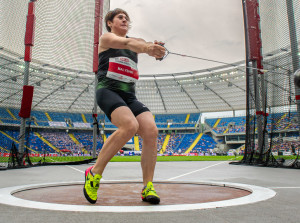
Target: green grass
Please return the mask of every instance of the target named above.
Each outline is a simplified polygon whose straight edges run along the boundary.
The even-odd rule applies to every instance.
[[[234,156],[158,156],[157,159],[158,162],[177,161],[231,161],[240,160],[244,157],[242,156],[238,156],[237,155],[236,160]],[[67,156],[65,157],[46,157],[44,161],[44,158],[38,157],[32,157],[30,158],[32,163],[35,163],[40,161],[45,162],[67,162],[82,161],[87,159],[91,159],[93,157],[86,156],[88,157]],[[141,157],[139,156],[116,156],[112,158],[111,162],[139,162],[141,161]],[[8,161],[9,157],[0,157],[0,162],[4,163]],[[295,156],[279,156],[281,157],[279,158],[289,159],[294,159],[297,157]],[[278,157],[274,157],[277,159]]]
[[[235,160],[235,157],[233,156],[158,156],[157,159],[158,162],[171,161],[218,161]],[[140,162],[141,158],[140,156],[116,156],[110,161],[113,162]],[[243,156],[239,156],[238,155],[237,160],[241,160]]]
[[[235,156],[158,156],[157,159],[158,162],[171,161],[218,161],[235,160]],[[72,156],[68,156],[66,157],[45,157],[45,159],[40,157],[32,157],[30,158],[32,163],[34,163],[38,162],[42,160],[42,162],[69,162],[80,161],[92,158],[93,157],[82,157]],[[139,162],[141,161],[141,157],[139,156],[116,156],[112,158],[111,162]],[[0,162],[8,162],[9,157],[0,157]],[[239,156],[238,155],[237,160],[241,160],[243,156]]]
[[[65,157],[45,157],[45,162],[70,162],[81,161],[93,158],[90,156],[67,156]],[[40,157],[39,160],[41,159]],[[36,161],[31,161],[34,162]]]
[[[276,159],[282,158],[286,160],[289,159],[295,159],[298,157],[296,155],[293,155],[289,156],[274,156],[275,160]]]

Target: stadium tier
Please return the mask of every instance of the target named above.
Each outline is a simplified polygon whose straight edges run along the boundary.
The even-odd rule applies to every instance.
[[[72,153],[70,154],[86,153],[90,154],[92,151],[92,133],[82,132],[71,133],[52,131],[43,131],[41,132],[31,132],[27,139],[26,148],[28,148],[30,153],[40,154],[49,153]],[[165,153],[184,153],[187,149],[191,147],[199,133],[191,134],[178,134],[172,133],[167,137],[168,134],[159,134],[157,144],[158,152]],[[7,152],[9,151],[13,142],[17,145],[19,144],[19,131],[8,130],[10,131],[0,131],[0,148]],[[208,135],[203,135],[201,140],[195,145],[195,150],[200,151],[206,151],[209,149],[214,149],[216,142]],[[104,138],[108,137],[112,134],[108,134],[105,137],[100,135],[97,139],[97,150],[99,150],[103,147]],[[139,137],[139,142],[135,142],[132,138],[131,144],[138,143],[139,150],[142,150],[142,138]]]
[[[68,127],[72,127],[79,128],[77,127],[88,128],[92,128],[92,125],[94,122],[92,114],[80,113],[72,113],[52,112],[32,111],[31,116],[32,125],[37,126],[41,126],[48,127],[46,126]],[[158,128],[194,128],[199,118],[200,114],[198,113],[191,114],[169,114],[171,115],[159,114],[155,115],[155,120],[157,124]],[[0,108],[0,123],[7,124],[20,124],[19,111],[18,109],[10,108]],[[117,128],[110,121],[107,117],[102,114],[101,113],[98,117],[99,124],[103,123],[106,128]]]
[[[35,134],[30,132],[29,137],[27,136],[27,141],[30,142],[30,146],[28,147],[26,146],[29,150],[30,153],[39,153],[43,154],[44,152],[51,153],[55,152],[55,150],[47,144],[46,144]],[[18,131],[14,131],[8,130],[10,131],[0,131],[0,137],[1,141],[0,146],[6,150],[10,150],[13,142],[18,145],[19,141],[19,133]]]
[[[32,111],[30,121],[31,127],[48,129],[54,127],[65,129],[86,129],[90,132],[75,132],[71,134],[64,132],[54,132],[51,130],[43,132],[34,133],[30,133],[29,140],[31,145],[31,149],[40,153],[44,151],[55,152],[62,150],[68,150],[75,154],[83,151],[87,153],[92,152],[92,129],[93,119],[92,114]],[[200,133],[177,133],[171,132],[169,133],[159,133],[157,149],[161,153],[183,153],[189,149],[189,152],[204,152],[217,147],[218,143],[224,143],[224,139],[214,139],[208,135],[204,135],[194,142]],[[154,115],[157,126],[160,129],[176,131],[186,127],[194,129],[196,124],[199,119],[200,114],[195,113],[193,114],[158,114]],[[241,134],[245,134],[246,124],[246,116],[240,117],[233,117],[206,119],[205,122],[211,132],[220,135]],[[267,131],[279,132],[286,131],[286,136],[293,137],[298,137],[297,128],[298,130],[296,112],[289,112],[287,113],[277,113],[268,115],[267,127]],[[21,124],[17,109],[9,108],[0,108],[0,126],[13,126],[17,127]],[[1,131],[1,146],[4,150],[10,148],[11,144],[14,140],[18,143],[18,131]],[[104,130],[109,129],[113,130],[117,128],[109,121],[109,119],[101,113],[98,117],[100,128]],[[97,140],[97,148],[102,148],[103,142],[103,137],[99,136]],[[142,150],[142,138],[139,137],[138,148]],[[249,122],[257,122],[254,119]],[[237,141],[243,140],[242,138]]]
[[[168,145],[166,147],[166,151],[168,154],[172,154],[176,151],[178,151],[178,148],[181,143],[184,136],[184,134],[173,134],[173,132],[170,136],[170,139]]]
[[[92,151],[93,146],[92,144],[93,140],[93,136],[91,132],[89,133],[74,133],[74,136],[81,144],[87,151]],[[103,138],[100,136],[98,136],[97,139],[97,148],[102,148],[103,144]]]
[[[205,152],[208,152],[210,149],[214,149],[217,143],[208,135],[203,135],[194,148],[194,150]]]
[[[229,117],[216,119],[207,119],[205,122],[214,132],[218,134],[235,133],[245,133],[246,129],[246,119],[245,115],[240,117]],[[271,132],[271,131],[275,132],[282,131],[295,131],[299,129],[299,127],[297,121],[297,113],[295,112],[288,112],[286,113],[281,113],[269,114],[267,121],[267,125],[266,127],[267,131]],[[255,125],[256,125],[256,121],[257,120],[253,119],[249,121]]]
[[[195,132],[196,128],[196,124],[199,119],[200,114],[156,114],[154,116],[157,126],[160,131],[158,136],[157,147],[158,154],[164,155],[185,154],[207,155],[216,153],[222,144],[225,145],[232,141],[236,141],[240,147],[238,151],[241,155],[245,150],[244,142],[245,138],[235,134],[241,134],[245,135],[246,117],[232,117],[208,119],[205,120],[206,126],[205,134]],[[93,151],[93,138],[92,129],[93,119],[92,114],[82,113],[66,113],[34,111],[31,114],[31,126],[35,128],[26,137],[26,142],[25,146],[30,154],[56,154],[62,156],[69,154],[76,155],[91,155]],[[290,112],[286,113],[277,113],[268,115],[267,127],[267,131],[280,132],[284,132],[284,140],[278,136],[278,140],[272,145],[272,153],[279,154],[292,153],[299,145],[297,139],[299,136],[295,112]],[[2,127],[0,133],[0,154],[8,154],[11,148],[13,141],[18,148],[19,140],[19,130],[20,120],[17,109],[9,108],[0,108],[0,127]],[[106,130],[97,137],[97,153],[102,147],[104,142],[112,133],[117,128],[103,114],[99,114],[98,119],[100,129]],[[125,149],[142,151],[142,138],[138,135],[137,140],[133,137],[124,148]],[[183,132],[178,132],[183,127],[190,127],[194,133],[189,133],[186,128]],[[255,124],[256,120],[249,120]],[[238,147],[225,147],[229,149]],[[5,128],[10,126],[10,131]],[[218,134],[224,137],[218,138]]]
[[[183,139],[182,139],[180,144],[176,147],[178,148],[174,148],[174,152],[182,153],[183,152],[187,149],[189,148],[189,147],[193,142],[196,138],[198,134],[199,133],[195,133],[191,134],[184,134]]]

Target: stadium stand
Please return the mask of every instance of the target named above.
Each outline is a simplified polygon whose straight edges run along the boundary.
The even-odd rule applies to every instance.
[[[167,146],[166,150],[169,154],[169,152],[173,153],[174,151],[178,150],[178,148],[181,143],[184,136],[184,134],[176,134],[172,133],[170,137],[169,142]]]
[[[193,142],[196,138],[198,134],[199,133],[194,133],[192,134],[185,134],[180,144],[174,151],[175,152],[181,153],[185,151]]]
[[[93,151],[92,150],[93,144],[92,145],[93,139],[93,135],[90,131],[88,134],[88,132],[86,133],[74,133],[75,138],[81,143],[82,147],[89,152]],[[103,144],[103,140],[101,136],[98,136],[97,139],[97,148],[102,148]]]
[[[214,132],[219,134],[230,133],[243,133],[247,130],[245,129],[246,123],[246,118],[247,117],[243,116],[242,117],[238,117],[222,118],[221,119],[217,126],[215,128],[214,126],[218,119],[207,119],[205,122]],[[267,120],[267,130],[270,131],[294,130],[298,130],[298,125],[296,120],[297,116],[296,112],[290,112],[286,113],[279,113],[271,114]],[[256,121],[254,119],[250,121],[252,122]]]
[[[49,129],[46,131],[41,131],[37,129],[30,133],[28,140],[30,145],[31,153],[43,153],[46,151],[49,153],[58,153],[58,151],[66,149],[72,153],[85,153],[87,154],[92,152],[92,125],[94,121],[92,115],[87,113],[66,113],[52,112],[32,111],[31,116],[33,119],[28,121],[33,127],[40,128],[38,127]],[[169,133],[169,139],[164,149],[163,154],[184,153],[192,144],[200,133],[187,133],[189,132],[177,133],[173,132],[183,127],[189,127],[195,130],[195,125],[199,118],[199,113],[191,114],[159,114],[155,115],[155,119],[158,129],[164,129],[168,128],[168,122],[173,122],[169,129],[174,129]],[[246,116],[239,117],[229,117],[208,119],[204,120],[206,124],[212,132],[220,135],[241,134],[245,133]],[[276,113],[269,115],[267,125],[267,131],[281,132],[284,131],[286,137],[299,137],[297,131],[298,127],[296,119],[296,112],[288,112],[286,113]],[[221,144],[226,142],[220,139],[215,139],[206,133],[202,136],[191,152],[204,153],[211,151],[221,143]],[[0,108],[0,126],[13,126],[18,127],[20,120],[18,116],[18,110],[12,108],[8,109],[4,108]],[[19,130],[5,130],[0,132],[0,147],[1,151],[9,150],[13,141],[18,145]],[[291,145],[297,147],[298,144],[294,142],[288,142],[278,145],[274,144],[273,149],[275,152],[280,151],[290,151]],[[101,128],[101,123],[105,123],[104,130],[111,129],[111,132],[116,128],[105,115],[99,114],[98,119]],[[159,134],[157,147],[158,151],[162,150],[167,134],[161,131]],[[55,132],[51,129],[51,122],[48,117],[54,122],[64,123],[64,125],[58,128],[65,128]],[[97,137],[97,149],[101,149],[103,145],[103,140],[101,136]],[[142,138],[138,136],[139,142],[139,149],[142,150]],[[67,129],[74,129],[72,134],[66,132]],[[108,131],[106,136],[108,137],[112,133]],[[251,122],[255,122],[254,118]],[[87,130],[83,131],[84,127]]]
[[[215,142],[211,136],[207,135],[203,135],[199,141],[196,145],[193,150],[197,150],[197,152],[206,152],[211,150],[209,149],[214,149],[217,143]]]

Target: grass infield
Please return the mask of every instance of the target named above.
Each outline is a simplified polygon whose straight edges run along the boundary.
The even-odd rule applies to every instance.
[[[220,161],[235,160],[235,156],[158,156],[157,159],[158,162],[171,161]],[[83,157],[71,156],[68,156],[64,157],[45,157],[45,159],[41,157],[30,157],[30,159],[32,163],[40,162],[69,162],[80,161],[88,159],[89,159],[93,158],[88,156]],[[110,162],[140,162],[141,160],[141,156],[114,156]],[[9,158],[7,157],[0,157],[0,163],[3,162],[8,162]],[[238,156],[237,155],[236,160],[241,160],[243,156]]]
[[[235,157],[233,156],[158,156],[157,159],[158,162],[171,161],[220,161],[235,160]],[[140,162],[141,158],[140,156],[116,156],[110,161],[113,162]],[[241,160],[242,158],[242,156],[237,156],[237,160]]]
[[[243,156],[236,156],[238,157],[232,156],[158,156],[157,159],[158,162],[177,161],[229,161],[242,160]],[[45,159],[41,157],[30,157],[32,163],[42,162],[70,162],[81,161],[89,159],[93,158],[92,157],[86,156],[82,157],[74,156],[67,156],[65,157],[45,157]],[[114,156],[110,162],[140,162],[141,160],[141,156]],[[291,160],[296,159],[296,156],[282,156],[278,157],[275,157],[275,159],[280,158],[289,159]],[[8,162],[9,158],[10,157],[0,157],[0,163],[4,163]]]

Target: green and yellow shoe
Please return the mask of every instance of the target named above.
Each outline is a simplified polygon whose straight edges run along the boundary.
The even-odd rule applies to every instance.
[[[160,202],[160,198],[157,194],[153,186],[153,183],[152,182],[148,182],[147,184],[148,185],[144,187],[141,194],[141,197],[143,201],[148,202],[152,204],[159,204]]]
[[[85,184],[83,188],[83,190],[85,197],[90,203],[95,204],[97,200],[97,192],[99,188],[100,182],[100,178],[101,180],[102,176],[98,174],[93,175],[91,172],[92,166],[85,170]]]

